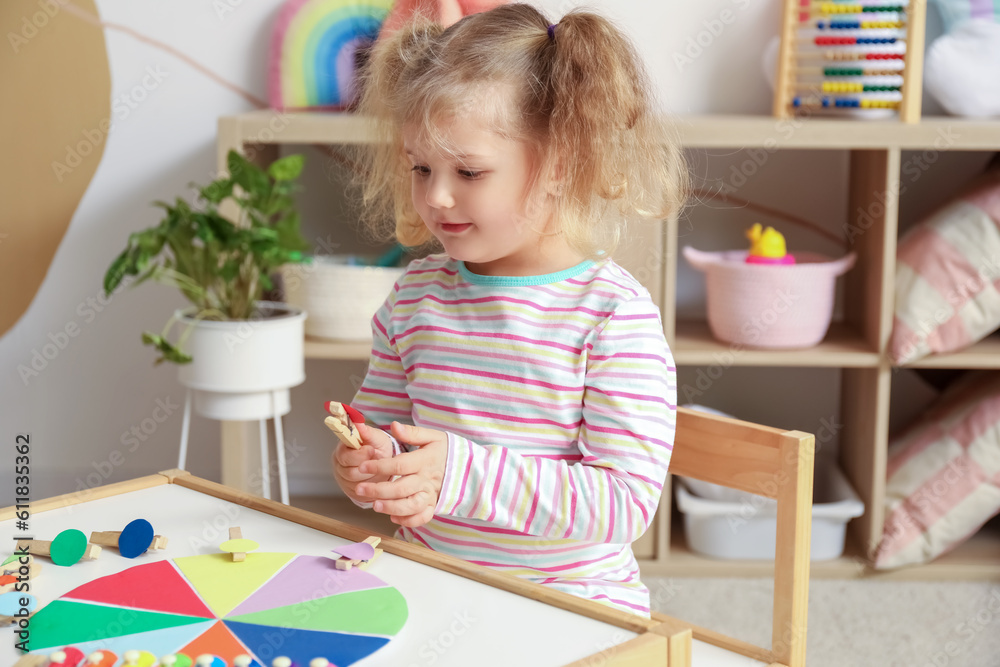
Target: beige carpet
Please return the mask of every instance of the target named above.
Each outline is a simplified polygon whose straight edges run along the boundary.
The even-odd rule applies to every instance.
[[[808,667],[1000,667],[1000,582],[882,582],[858,580],[812,580],[810,586],[807,658]],[[764,579],[672,579],[649,577],[644,580],[650,589],[653,609],[761,646],[770,646],[772,583]]]

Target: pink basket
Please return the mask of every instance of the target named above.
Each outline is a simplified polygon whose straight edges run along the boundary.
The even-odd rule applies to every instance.
[[[815,253],[794,253],[795,265],[766,265],[745,263],[747,251],[707,252],[685,247],[682,252],[689,263],[706,274],[708,322],[713,335],[721,341],[759,348],[801,348],[815,346],[826,335],[832,316],[836,277],[848,271],[855,264],[856,254],[850,253],[835,261]]]

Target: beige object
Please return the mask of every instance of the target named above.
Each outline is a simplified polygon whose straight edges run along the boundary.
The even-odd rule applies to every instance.
[[[93,531],[89,539],[89,542],[97,545],[118,548],[120,538],[122,531]],[[160,550],[166,548],[169,539],[160,535],[155,535],[147,550]]]
[[[26,550],[30,555],[37,556],[51,557],[51,548],[53,541],[47,540],[24,540],[16,542],[18,550]],[[96,560],[101,553],[102,549],[100,546],[88,543],[81,560]]]
[[[39,575],[42,568],[42,564],[34,559],[30,554],[26,556],[28,560],[28,578],[33,579]],[[4,565],[0,574],[7,575],[20,576],[21,563],[15,561]]]
[[[309,315],[304,325],[307,336],[319,339],[360,342],[370,348],[372,338],[371,327],[372,318],[391,292],[395,283],[405,272],[405,268],[368,266],[376,257],[355,258],[347,255],[327,256],[317,255],[308,264],[290,264],[281,268],[288,303],[306,311]],[[360,259],[362,264],[356,265],[349,263],[353,259]]]
[[[328,405],[331,416],[326,417],[324,421],[327,427],[334,432],[343,444],[353,449],[358,449],[362,446],[358,430],[350,419],[341,403],[331,401]]]
[[[382,539],[377,536],[370,536],[362,541],[371,544],[374,549],[374,554],[369,560],[352,559],[341,557],[335,561],[335,569],[344,571],[352,569],[353,566],[357,566],[363,570],[367,570],[371,563],[373,563],[384,550],[377,548]]]
[[[4,123],[0,124],[0,143],[4,148],[4,159],[0,168],[0,198],[4,203],[3,224],[0,228],[0,283],[17,288],[7,289],[0,303],[0,337],[7,332],[26,311],[48,271],[56,251],[101,160],[111,122],[111,86],[104,32],[64,10],[65,2],[40,2],[36,0],[4,0],[0,5],[0,25],[4,25],[6,47],[0,50],[0,75],[5,91]],[[94,0],[73,0],[74,7],[96,17],[98,13]]]

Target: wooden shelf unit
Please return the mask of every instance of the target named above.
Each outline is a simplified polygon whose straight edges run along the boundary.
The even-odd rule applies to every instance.
[[[891,330],[902,155],[903,150],[954,151],[1000,151],[1000,122],[926,117],[918,124],[905,124],[897,120],[875,121],[719,115],[672,118],[663,122],[672,136],[685,148],[711,149],[828,150],[849,151],[848,211],[880,211],[866,227],[852,219],[844,222],[859,226],[852,248],[858,257],[855,267],[843,278],[844,315],[817,347],[801,350],[738,350],[713,339],[705,322],[676,320],[676,295],[678,220],[672,219],[648,226],[616,258],[646,285],[661,309],[665,332],[679,367],[717,364],[720,355],[731,353],[732,365],[747,367],[820,367],[841,369],[840,464],[866,506],[866,513],[849,524],[849,547],[843,559],[813,565],[814,575],[846,578],[872,576],[899,579],[1000,579],[1000,533],[994,530],[974,538],[960,548],[930,564],[888,573],[876,573],[866,566],[868,554],[880,537],[883,523],[890,394],[893,369],[885,352]],[[367,120],[350,114],[255,111],[219,119],[217,148],[220,169],[225,170],[225,153],[233,147],[263,165],[277,158],[279,144],[355,144],[373,141]],[[669,477],[653,527],[633,546],[645,573],[675,576],[766,575],[771,564],[710,560],[689,552],[679,526],[671,527],[672,494]],[[959,353],[925,359],[907,366],[913,368],[1000,368],[1000,336],[993,336]],[[223,429],[223,483],[237,487],[250,475],[243,452],[252,429],[228,423]],[[367,359],[368,345],[306,339],[306,358],[361,361]]]

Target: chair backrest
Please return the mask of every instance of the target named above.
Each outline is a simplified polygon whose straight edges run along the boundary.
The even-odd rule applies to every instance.
[[[776,499],[777,503],[777,528],[774,585],[774,598],[771,661],[790,667],[805,666],[813,472],[815,439],[813,435],[798,431],[786,431],[678,407],[676,434],[669,473],[702,480]],[[700,637],[695,628],[695,639]]]

